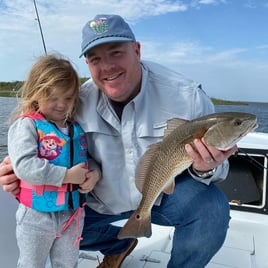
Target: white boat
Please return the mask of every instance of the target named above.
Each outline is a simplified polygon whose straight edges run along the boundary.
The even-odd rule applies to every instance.
[[[238,153],[230,158],[230,172],[228,178],[222,183],[217,185],[223,189],[230,201],[231,211],[231,216],[230,227],[225,242],[222,247],[207,266],[206,268],[222,268],[226,267],[245,268],[268,268],[268,262],[267,252],[268,246],[268,206],[267,181],[268,177],[267,173],[268,159],[268,133],[253,132],[255,133],[250,133],[241,140],[238,144],[239,149]],[[153,235],[149,238],[139,238],[139,242],[136,248],[125,260],[121,266],[123,268],[166,268],[168,262],[172,245],[173,228],[153,225]],[[9,194],[2,193],[0,189],[0,205],[1,209],[0,226],[1,233],[0,246],[0,251],[1,267],[10,268],[16,267],[18,252],[15,237],[15,222],[14,217],[17,204]],[[80,251],[79,268],[91,268],[96,267],[103,257],[100,252],[90,252]]]
[[[249,134],[241,140],[238,144],[239,149],[238,153],[230,158],[230,171],[227,179],[218,185],[226,194],[230,202],[231,210],[231,218],[230,225],[225,242],[222,247],[205,268],[221,268],[225,267],[242,268],[268,268],[268,262],[267,252],[268,248],[268,197],[267,193],[268,133],[264,133],[254,132]],[[168,262],[172,245],[173,228],[153,225],[153,235],[149,238],[139,238],[139,243],[132,253],[127,257],[121,266],[123,268],[166,268]],[[90,268],[96,267],[103,257],[101,253],[97,252],[88,252],[80,251],[79,268]]]

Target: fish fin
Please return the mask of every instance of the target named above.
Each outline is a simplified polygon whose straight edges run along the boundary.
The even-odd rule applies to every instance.
[[[225,139],[224,138],[222,135],[222,134],[218,129],[222,128],[223,130],[224,128],[224,123],[222,122],[220,122],[216,124],[211,126],[210,127],[204,134],[204,140],[207,145],[215,147],[219,144],[220,141],[222,142],[220,144],[223,144]]]
[[[132,238],[143,237],[149,237],[152,235],[151,222],[151,217],[149,213],[148,216],[144,217],[140,217],[137,212],[136,210],[131,216],[126,223],[121,229],[118,235],[118,239]]]
[[[178,127],[188,122],[188,120],[186,120],[179,118],[174,118],[167,120],[167,128],[164,132],[164,138],[166,137],[174,130]]]
[[[173,193],[175,186],[175,184],[174,179],[163,191],[164,193],[169,195]]]
[[[135,177],[136,177],[136,181],[135,181],[137,189],[142,193],[145,179],[146,179],[148,173],[148,169],[150,165],[151,162],[152,164],[152,159],[156,154],[157,150],[158,151],[161,144],[161,142],[157,142],[159,143],[151,144],[149,148],[141,158],[138,164]]]

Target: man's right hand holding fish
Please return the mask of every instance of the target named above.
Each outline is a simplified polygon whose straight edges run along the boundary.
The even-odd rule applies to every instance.
[[[235,145],[231,148],[225,151],[219,150],[212,146],[207,145],[202,139],[195,139],[194,142],[194,147],[189,144],[186,144],[185,147],[186,150],[189,155],[193,160],[192,166],[192,170],[200,176],[202,173],[206,173],[212,170],[213,170],[220,165],[228,158],[237,151],[237,146]]]

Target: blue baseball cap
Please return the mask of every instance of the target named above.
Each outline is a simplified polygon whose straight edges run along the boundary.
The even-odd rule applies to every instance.
[[[94,19],[87,22],[82,31],[82,42],[81,47],[82,51],[80,57],[86,54],[92,48],[101,44],[112,42],[135,42],[136,40],[134,34],[129,26],[121,16],[117,15],[96,15]]]

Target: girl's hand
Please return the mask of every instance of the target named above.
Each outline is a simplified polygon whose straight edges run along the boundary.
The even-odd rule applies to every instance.
[[[95,186],[99,180],[101,176],[100,172],[97,170],[90,170],[86,175],[86,180],[82,183],[79,186],[79,192],[84,193],[86,193],[92,191]]]
[[[80,184],[84,182],[86,180],[87,176],[88,170],[84,163],[80,163],[67,170],[63,183],[67,183]]]

